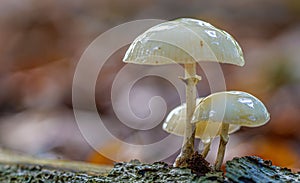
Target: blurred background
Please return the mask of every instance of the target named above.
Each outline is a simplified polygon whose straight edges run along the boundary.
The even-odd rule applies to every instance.
[[[75,121],[72,109],[72,79],[77,62],[88,45],[101,33],[113,27],[131,20],[150,18],[170,20],[181,17],[192,17],[204,20],[227,31],[237,39],[243,49],[246,62],[245,66],[241,68],[224,64],[222,66],[228,90],[242,90],[253,94],[263,101],[271,114],[271,120],[267,125],[257,128],[243,128],[230,137],[226,159],[231,159],[236,156],[255,155],[272,160],[275,165],[283,166],[298,170],[300,166],[300,28],[300,0],[244,0],[212,1],[136,0],[127,1],[119,0],[103,0],[79,1],[64,0],[60,1],[16,0],[9,1],[1,0],[0,5],[0,147],[10,149],[39,157],[78,160],[102,164],[113,164],[113,162],[97,153],[83,138]],[[140,132],[120,124],[113,111],[110,96],[111,87],[115,76],[124,65],[121,61],[127,47],[110,56],[110,60],[100,72],[96,90],[96,101],[99,112],[105,119],[107,128],[120,139],[129,139],[131,134],[138,134],[139,138],[128,140],[134,143],[152,143],[168,135],[161,128],[162,123],[150,130]],[[132,92],[132,108],[141,117],[149,115],[148,102],[152,96],[161,95],[165,100],[169,111],[180,103],[176,90],[165,80],[147,77],[139,82]],[[127,152],[118,143],[104,142],[98,148],[113,153],[124,152],[125,159],[143,158],[143,154],[138,152]],[[200,96],[205,96],[211,93],[205,79],[198,86]],[[212,151],[208,158],[210,162],[214,161],[217,145],[214,141]],[[166,159],[167,163],[172,163],[179,152],[174,152],[174,155]],[[198,74],[204,76],[199,67]]]

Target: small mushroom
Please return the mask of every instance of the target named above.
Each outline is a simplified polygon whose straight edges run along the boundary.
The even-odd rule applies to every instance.
[[[224,157],[226,147],[229,137],[229,129],[230,125],[236,125],[250,127],[256,127],[261,126],[265,124],[270,120],[270,116],[266,108],[262,102],[258,99],[252,95],[248,93],[239,91],[227,91],[225,92],[220,92],[212,94],[203,99],[196,108],[195,110],[193,123],[197,123],[197,124],[208,121],[212,123],[217,123],[221,124],[220,137],[220,141],[217,158],[215,164],[216,170],[220,170]]]
[[[130,63],[146,65],[181,64],[183,64],[185,69],[185,77],[181,78],[186,84],[186,100],[187,106],[184,139],[180,155],[176,158],[175,166],[187,167],[186,160],[189,159],[194,151],[194,145],[195,125],[191,123],[193,113],[195,108],[196,96],[196,85],[202,78],[196,74],[196,62],[209,61],[223,63],[228,63],[240,66],[244,66],[244,60],[241,48],[240,47],[233,37],[224,31],[217,28],[206,22],[200,20],[188,18],[182,18],[176,20],[165,22],[157,25],[149,29],[135,39],[128,49],[123,59],[124,63]]]
[[[220,135],[220,130],[221,124],[219,123],[212,123],[208,121],[201,121],[201,123],[196,123],[196,128],[195,137],[201,139],[201,143],[199,143],[199,148],[200,150],[200,145],[204,145],[202,153],[202,156],[205,158],[210,150],[211,140],[212,139]],[[186,103],[181,104],[183,105],[178,106],[172,110],[171,111],[166,118],[165,122],[163,124],[163,129],[169,133],[180,136],[184,136],[185,123],[186,119]],[[229,125],[229,133],[233,133],[240,129],[240,125]],[[197,98],[196,102],[197,106],[201,101],[204,98]]]

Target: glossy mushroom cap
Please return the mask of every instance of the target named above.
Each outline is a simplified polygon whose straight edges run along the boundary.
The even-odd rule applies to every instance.
[[[158,65],[175,63],[186,64],[204,61],[210,61],[222,63],[228,63],[240,66],[244,66],[244,60],[241,48],[234,38],[226,32],[217,28],[206,22],[200,20],[188,18],[182,18],[162,23],[151,28],[136,38],[130,46],[123,59],[124,62],[129,63],[153,65]]]
[[[221,123],[221,122],[226,123],[243,126],[251,127],[255,127],[263,125],[269,121],[270,116],[266,108],[262,102],[258,99],[252,95],[248,93],[239,91],[228,91],[222,92],[212,94],[203,99],[200,104],[196,107],[194,115],[193,123],[199,123],[208,121],[212,122]]]
[[[183,104],[173,109],[168,115],[164,123],[163,124],[163,129],[168,132],[179,136],[183,136],[184,134],[185,127],[186,109],[186,103]],[[221,123],[220,123],[201,122],[203,123],[197,123],[196,126],[196,131],[195,136],[196,138],[205,139],[210,139],[215,137],[219,135],[220,131]],[[232,133],[240,129],[240,125],[230,125],[229,128],[229,133]],[[203,98],[198,98],[196,103],[199,104],[200,102]]]

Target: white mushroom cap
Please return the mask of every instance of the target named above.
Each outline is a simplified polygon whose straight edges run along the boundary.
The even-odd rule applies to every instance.
[[[220,92],[212,94],[203,99],[197,106],[195,110],[194,116],[193,123],[199,123],[208,121],[213,122],[222,123],[220,122],[226,123],[243,126],[251,127],[255,127],[263,125],[269,121],[270,116],[266,108],[262,102],[258,99],[252,95],[248,93],[239,91],[228,91],[224,92]]]
[[[228,63],[240,66],[244,66],[244,60],[241,48],[234,38],[226,32],[217,28],[206,22],[200,20],[189,18],[182,18],[162,23],[149,29],[135,39],[127,51],[123,60],[124,62],[129,63],[153,65],[169,64],[174,63],[186,64],[204,61],[209,61],[223,63]]]
[[[183,136],[184,134],[185,127],[186,113],[186,103],[181,104],[183,105],[178,106],[171,111],[168,115],[164,123],[163,124],[163,129],[168,132],[176,135]],[[205,139],[210,139],[215,137],[219,135],[220,131],[221,123],[220,123],[201,122],[203,123],[197,123],[196,126],[196,131],[195,136],[196,138]],[[230,125],[229,128],[229,133],[232,133],[240,129],[240,125]],[[198,98],[196,103],[199,104],[200,102],[203,98]]]

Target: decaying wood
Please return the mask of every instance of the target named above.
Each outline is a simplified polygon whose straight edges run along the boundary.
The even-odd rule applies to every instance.
[[[291,182],[300,183],[300,173],[294,173],[289,169],[276,166],[272,165],[272,161],[267,161],[257,157],[253,156],[248,156],[246,157],[238,158],[234,158],[234,159],[226,163],[226,172],[225,176],[227,177],[230,182],[236,182],[253,183],[257,182],[284,183]]]
[[[4,153],[0,153],[0,182],[108,182],[106,183],[113,182],[240,182],[244,183],[267,182],[300,182],[300,173],[292,173],[290,169],[273,166],[270,161],[265,161],[257,157],[251,156],[236,158],[226,163],[226,171],[225,175],[221,172],[209,172],[203,176],[199,177],[187,168],[175,168],[162,162],[151,164],[143,164],[136,160],[126,163],[117,163],[114,168],[100,166],[77,162],[72,162],[56,160],[42,160],[23,156]]]

